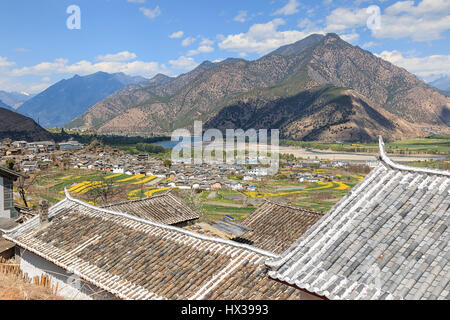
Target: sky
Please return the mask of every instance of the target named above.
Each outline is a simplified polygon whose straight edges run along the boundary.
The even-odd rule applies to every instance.
[[[281,46],[297,41],[313,33],[337,33],[345,40],[408,70],[428,82],[450,74],[450,0],[409,0],[405,1],[373,0],[229,0],[225,1],[209,0],[69,0],[0,0],[0,90],[33,93],[38,93],[57,82],[75,75],[85,75],[100,71],[112,73],[118,72],[150,78],[159,73],[174,76],[190,71],[205,60],[218,61],[230,57],[239,57],[250,60],[257,59]]]

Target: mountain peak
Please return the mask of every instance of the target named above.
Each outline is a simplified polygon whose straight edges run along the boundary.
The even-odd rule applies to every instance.
[[[30,117],[34,119],[40,119],[42,125],[49,127],[57,127],[62,126],[69,122],[97,103],[118,90],[129,84],[136,84],[148,79],[137,76],[129,76],[123,73],[118,73],[112,74],[101,71],[85,76],[75,75],[69,79],[64,79],[51,86],[36,96],[23,103],[17,110],[22,114]],[[60,106],[64,106],[63,111]]]
[[[335,33],[327,33],[325,36],[326,39],[342,39]]]
[[[302,52],[306,49],[313,46],[318,44],[324,37],[323,35],[319,34],[312,34],[294,43],[283,46],[268,54],[267,56],[273,55],[290,56],[296,55]]]

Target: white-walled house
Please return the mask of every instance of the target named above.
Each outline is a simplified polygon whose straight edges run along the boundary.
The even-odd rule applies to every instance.
[[[18,217],[18,212],[14,209],[13,196],[13,182],[19,178],[21,174],[3,167],[0,167],[0,217],[10,219],[14,219]]]

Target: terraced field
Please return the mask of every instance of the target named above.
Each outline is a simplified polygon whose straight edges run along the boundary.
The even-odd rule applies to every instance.
[[[61,169],[53,169],[37,175],[35,182],[29,190],[31,204],[36,205],[40,199],[45,199],[53,204],[63,199],[65,187],[74,196],[92,204],[101,205],[100,201],[97,198],[99,189],[109,187],[113,196],[111,201],[116,200],[134,199],[153,195],[159,192],[165,191],[168,189],[157,189],[150,184],[158,177],[154,176],[148,176],[141,174],[132,176],[124,174],[105,173],[98,171],[71,169],[65,171]]]

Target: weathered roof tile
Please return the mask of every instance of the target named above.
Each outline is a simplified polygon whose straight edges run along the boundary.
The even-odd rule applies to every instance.
[[[300,291],[292,291],[289,286],[272,280],[267,276],[264,261],[276,255],[263,250],[229,240],[218,239],[196,234],[176,227],[159,224],[133,216],[88,205],[67,195],[67,198],[50,208],[50,223],[39,228],[39,217],[32,218],[12,231],[4,237],[29,251],[34,253],[64,269],[69,270],[85,280],[123,299],[226,299],[238,300],[257,299],[277,299],[283,296],[290,299],[300,299]]]
[[[335,299],[448,299],[448,289],[450,281],[449,264],[450,252],[448,248],[450,233],[448,226],[450,210],[450,172],[421,168],[415,168],[394,164],[386,155],[380,138],[381,163],[345,197],[340,201],[319,221],[305,232],[294,244],[278,257],[266,263],[271,269],[270,276],[323,296]],[[337,282],[332,280],[335,276],[342,277],[348,281]]]
[[[269,201],[266,201],[240,223],[251,230],[244,233],[239,237],[251,241],[253,246],[276,253],[281,253],[292,245],[308,228],[319,220],[324,214],[311,210],[294,207]]]
[[[127,213],[128,214],[154,222],[170,225],[174,225],[192,220],[199,219],[200,215],[191,209],[172,194],[170,192],[151,197],[114,203],[103,206],[103,208],[114,211]]]

